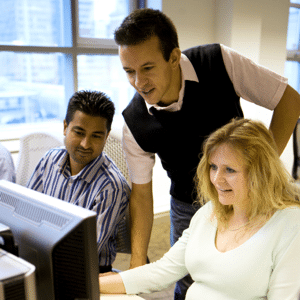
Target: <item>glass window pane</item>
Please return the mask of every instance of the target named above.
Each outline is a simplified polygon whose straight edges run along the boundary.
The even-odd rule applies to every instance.
[[[290,3],[300,4],[300,0],[291,0]]]
[[[147,0],[147,7],[150,8],[162,10],[162,0]]]
[[[287,41],[287,49],[290,50],[297,50],[299,46],[299,40],[300,34],[299,36],[300,20],[300,9],[296,8],[290,7],[289,16],[288,28]]]
[[[79,0],[79,36],[89,38],[113,39],[113,35],[114,31],[122,21],[127,14],[128,16],[130,4],[130,0],[110,0],[106,1],[92,0]]]
[[[121,65],[119,57],[116,55],[78,55],[78,90],[97,90],[106,93],[114,103],[116,108],[116,115],[120,115],[133,96],[135,90],[130,86],[125,73]]]
[[[63,0],[2,0],[0,3],[0,44],[11,45],[49,46],[69,46],[62,42],[62,37],[66,35],[62,33],[64,21],[63,18],[63,8],[68,8],[63,6]]]
[[[296,90],[299,92],[300,92],[299,86],[300,80],[300,63],[296,61],[286,61],[285,66],[285,77],[289,78],[288,79],[289,84]]]
[[[11,52],[0,52],[0,124],[32,123],[53,120],[63,120],[65,112],[65,101],[63,80],[64,58],[62,54],[30,54]]]

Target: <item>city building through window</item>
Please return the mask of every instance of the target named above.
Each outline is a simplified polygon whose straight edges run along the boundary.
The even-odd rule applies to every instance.
[[[139,6],[139,2],[131,0],[111,0],[107,1],[89,0],[6,0],[0,2],[0,126],[4,129],[18,128],[26,126],[42,126],[56,123],[61,125],[64,118],[68,100],[75,91],[85,89],[102,91],[108,94],[115,103],[117,116],[120,116],[121,112],[131,98],[134,92],[128,83],[118,57],[118,50],[113,38],[113,32],[128,13]]]

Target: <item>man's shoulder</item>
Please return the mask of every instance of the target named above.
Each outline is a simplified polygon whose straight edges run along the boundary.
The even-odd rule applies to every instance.
[[[103,157],[102,168],[106,175],[108,179],[109,180],[110,180],[117,183],[127,183],[125,177],[121,171],[118,167],[116,163],[104,152],[102,152]]]
[[[184,54],[190,59],[194,59],[200,56],[215,55],[219,53],[221,53],[221,45],[217,43],[214,43],[210,44],[205,44],[192,47],[187,49],[181,52]]]
[[[94,182],[95,186],[94,187],[100,191],[98,192],[108,191],[106,192],[111,193],[118,199],[126,202],[128,201],[131,189],[127,181],[122,173],[113,160],[107,156],[103,151],[102,156],[101,162],[102,160],[101,166],[99,163],[98,170],[95,172],[97,180]]]
[[[63,158],[67,155],[67,149],[66,151],[65,147],[56,147],[58,148],[53,148],[47,151],[41,159],[40,162],[44,162],[42,163],[46,165],[51,164],[59,164]]]
[[[137,91],[127,106],[123,111],[122,113],[125,119],[128,119],[129,122],[133,111],[142,115],[143,115],[143,117],[147,116],[148,112],[144,99],[142,98],[138,92]],[[129,116],[129,120],[128,118]]]
[[[43,157],[46,158],[53,158],[58,156],[61,157],[67,154],[67,151],[64,146],[60,146],[62,147],[58,147],[52,148],[45,153]]]

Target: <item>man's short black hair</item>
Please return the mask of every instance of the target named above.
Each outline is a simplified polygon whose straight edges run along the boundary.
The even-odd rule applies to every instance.
[[[170,55],[174,48],[179,48],[179,45],[177,31],[173,23],[165,14],[158,10],[150,9],[137,9],[127,16],[123,21],[119,27],[115,30],[114,37],[117,44],[121,46],[125,46],[136,45],[144,42],[154,36],[157,36],[159,39],[162,52],[163,56],[166,61],[169,61]]]
[[[110,131],[113,118],[115,111],[114,103],[110,99],[105,93],[97,91],[88,91],[84,90],[77,92],[70,98],[65,118],[67,125],[71,122],[73,118],[76,111],[80,111],[88,115],[96,117],[98,116],[106,119],[107,120],[106,124],[108,132]]]

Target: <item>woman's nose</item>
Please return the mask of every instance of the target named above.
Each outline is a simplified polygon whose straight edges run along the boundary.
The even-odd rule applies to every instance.
[[[225,181],[224,172],[221,171],[223,170],[218,170],[217,172],[216,170],[214,177],[214,181],[216,184],[221,183]]]

